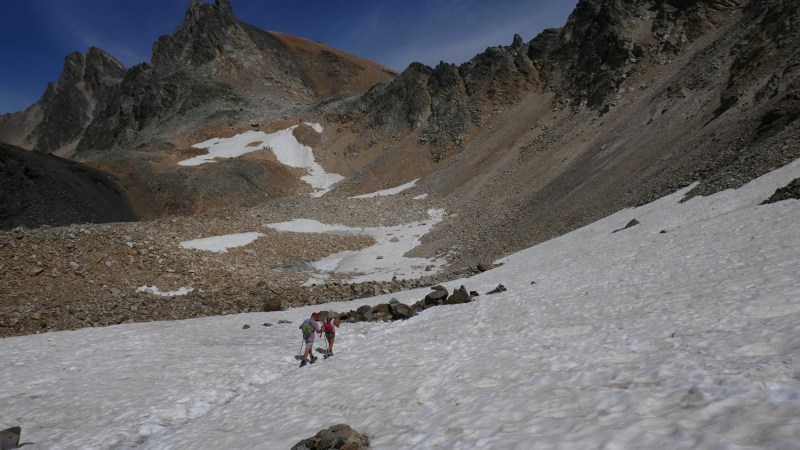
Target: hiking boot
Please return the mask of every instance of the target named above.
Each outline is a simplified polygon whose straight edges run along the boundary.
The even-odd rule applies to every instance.
[[[302,367],[306,365],[307,364],[307,360],[303,359],[301,362],[300,367]]]
[[[316,362],[317,358],[318,357],[312,356],[311,357],[311,363],[312,363]]]

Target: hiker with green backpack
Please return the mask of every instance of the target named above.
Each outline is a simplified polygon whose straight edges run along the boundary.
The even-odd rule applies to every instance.
[[[301,367],[305,365],[309,362],[309,357],[312,364],[318,359],[313,355],[313,346],[315,335],[315,333],[321,335],[321,330],[317,322],[318,314],[317,312],[313,312],[310,318],[305,320],[299,327],[303,333],[303,341],[305,345],[305,348],[302,356]]]

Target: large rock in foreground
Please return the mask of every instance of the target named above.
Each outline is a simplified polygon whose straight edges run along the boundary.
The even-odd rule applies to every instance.
[[[369,438],[359,433],[346,424],[338,424],[330,427],[319,432],[314,436],[299,442],[292,447],[292,450],[328,450],[332,449],[351,450],[361,450],[369,448]]]

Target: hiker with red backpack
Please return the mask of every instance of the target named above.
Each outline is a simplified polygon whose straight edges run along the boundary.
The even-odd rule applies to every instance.
[[[340,326],[339,317],[333,317],[333,314],[329,312],[327,316],[323,325],[323,330],[328,344],[324,358],[329,358],[327,357],[333,356],[333,348],[335,336],[335,328],[338,328]]]
[[[305,348],[302,356],[301,367],[305,365],[309,362],[309,356],[312,364],[318,359],[313,354],[313,346],[315,335],[315,333],[321,335],[322,332],[317,322],[318,314],[317,312],[313,312],[310,318],[305,320],[299,327],[303,333],[303,339],[305,346]]]

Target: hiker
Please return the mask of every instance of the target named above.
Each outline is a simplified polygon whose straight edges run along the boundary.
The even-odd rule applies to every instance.
[[[318,314],[317,312],[313,312],[310,318],[305,320],[299,327],[303,332],[303,339],[305,344],[305,348],[302,356],[301,367],[305,365],[309,362],[309,356],[312,364],[318,359],[313,354],[313,346],[315,335],[316,333],[321,335],[321,330],[317,322]]]
[[[339,317],[333,317],[333,315],[330,311],[327,316],[323,325],[323,330],[328,344],[325,357],[326,358],[333,356],[333,348],[335,336],[335,328],[338,328],[340,326]]]

